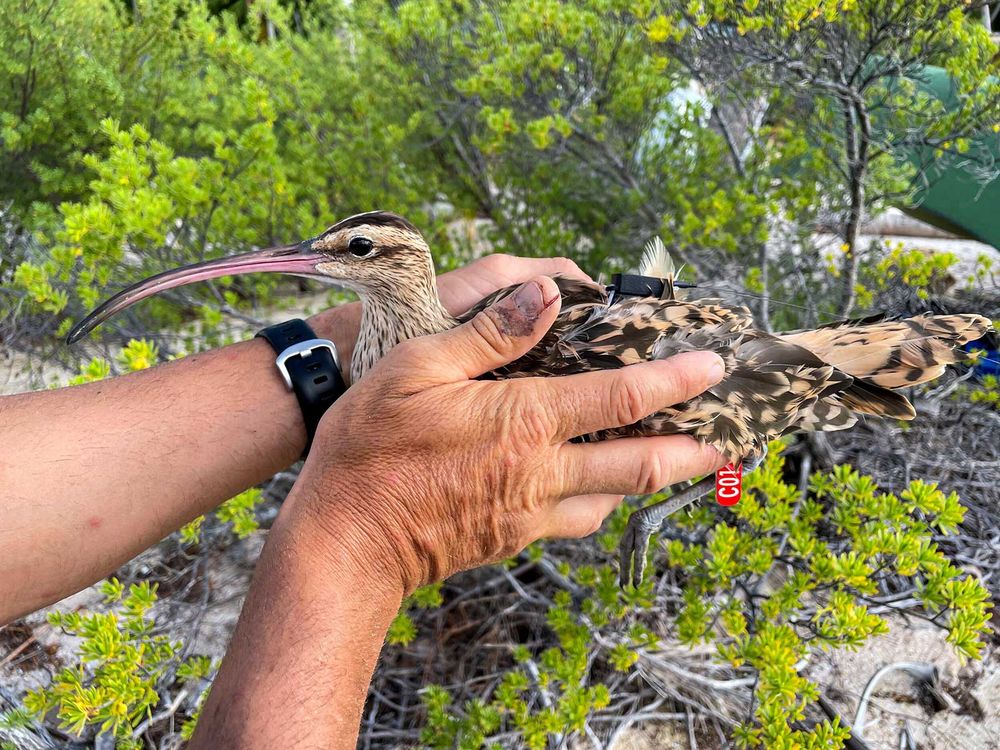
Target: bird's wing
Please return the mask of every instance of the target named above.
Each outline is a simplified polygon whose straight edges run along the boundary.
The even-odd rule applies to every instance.
[[[728,307],[714,300],[689,301],[647,298],[626,299],[609,306],[592,291],[578,304],[565,304],[549,335],[524,357],[492,373],[496,378],[566,374],[615,368],[695,350],[713,350],[725,359],[727,375],[722,381],[691,400],[670,407],[627,427],[603,431],[587,438],[600,439],[639,435],[689,434],[719,449],[732,460],[760,453],[770,439],[798,430],[838,430],[853,426],[859,413],[910,420],[915,412],[906,397],[889,389],[925,380],[955,360],[954,346],[982,336],[990,322],[978,316],[939,316],[896,321],[870,319],[825,327],[817,330],[774,335],[753,329],[751,312],[741,307]]]
[[[620,302],[613,306],[589,305],[587,317],[574,324],[561,327],[562,335],[544,351],[537,349],[530,355],[530,368],[520,369],[520,361],[499,377],[544,373],[558,375],[591,370],[609,369],[695,350],[713,350],[726,360],[727,377],[700,396],[664,410],[628,427],[591,436],[598,439],[636,435],[687,433],[713,446],[735,460],[761,451],[768,440],[797,429],[842,429],[855,423],[852,409],[904,418],[913,413],[907,399],[849,375],[793,342],[753,329],[751,313],[744,308],[731,308],[714,301],[639,299]]]
[[[734,335],[751,327],[753,322],[750,312],[744,307],[728,307],[714,301],[692,302],[651,298],[637,298],[618,302],[612,306],[591,306],[586,317],[574,326],[568,326],[560,341],[562,353],[574,352],[596,358],[595,363],[604,362],[611,366],[620,366],[653,359],[653,346],[663,338],[710,329],[717,331],[716,338]]]
[[[699,397],[643,420],[642,429],[663,429],[666,420],[678,426],[680,430],[714,446],[733,460],[762,452],[769,440],[798,428],[801,421],[819,413],[833,415],[844,393],[853,387],[855,379],[820,360],[806,350],[765,333],[748,328],[736,330],[731,322],[720,326],[709,326],[688,334],[664,336],[654,348],[653,357],[662,358],[691,349],[714,349],[726,362],[727,376]],[[850,425],[835,426],[831,423],[825,429],[839,429]]]

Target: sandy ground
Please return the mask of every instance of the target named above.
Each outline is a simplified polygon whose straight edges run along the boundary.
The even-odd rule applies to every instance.
[[[909,627],[898,620],[890,633],[873,640],[857,652],[836,652],[819,659],[811,671],[811,677],[836,688],[829,693],[831,699],[843,716],[853,723],[858,702],[870,678],[880,667],[899,662],[918,662],[937,666],[944,700],[950,707],[931,714],[921,702],[914,681],[904,672],[898,670],[880,681],[867,710],[863,739],[875,750],[900,748],[900,734],[906,727],[920,750],[983,750],[1000,747],[1000,656],[991,649],[982,662],[970,662],[963,665],[945,640],[945,632],[920,621],[911,621]]]
[[[991,649],[983,661],[962,664],[944,638],[945,632],[919,621],[896,618],[889,633],[874,639],[856,652],[842,650],[814,655],[805,674],[823,686],[824,693],[847,723],[853,724],[859,701],[870,678],[882,667],[900,662],[932,664],[938,669],[942,697],[949,707],[932,713],[921,700],[915,683],[905,672],[895,671],[880,681],[869,702],[865,725],[859,735],[871,750],[909,750],[901,742],[901,734],[906,730],[919,750],[990,750],[1000,747],[1000,654]],[[698,731],[692,744],[686,722],[667,722],[635,727],[626,731],[613,746],[614,750],[717,750],[726,747],[716,739]]]

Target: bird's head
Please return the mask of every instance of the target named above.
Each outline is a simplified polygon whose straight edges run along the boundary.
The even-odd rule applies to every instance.
[[[433,263],[429,247],[420,233],[410,222],[398,215],[389,212],[375,211],[352,216],[337,223],[313,239],[300,243],[298,252],[316,257],[315,269],[320,275],[333,279],[363,295],[384,293],[399,286],[427,281],[433,282]]]
[[[418,230],[403,217],[385,211],[374,211],[353,216],[338,222],[314,238],[290,245],[263,249],[235,256],[207,261],[164,272],[134,284],[106,301],[72,329],[67,339],[69,343],[75,342],[109,318],[137,302],[164,291],[199,281],[254,272],[272,272],[333,280],[363,296],[384,294],[409,289],[418,294],[428,288],[433,289],[434,274],[432,257],[428,246]]]

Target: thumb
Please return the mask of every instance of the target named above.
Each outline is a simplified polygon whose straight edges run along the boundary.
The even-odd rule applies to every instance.
[[[410,371],[424,369],[438,384],[472,379],[521,357],[539,342],[556,318],[560,307],[560,292],[554,281],[547,276],[537,276],[514,290],[462,325],[443,333],[415,340],[411,352],[417,355],[418,364]]]

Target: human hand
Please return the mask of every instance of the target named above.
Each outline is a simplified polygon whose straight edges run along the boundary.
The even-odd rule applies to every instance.
[[[331,408],[321,424],[296,488],[284,510],[308,521],[298,526],[313,542],[350,558],[402,593],[470,567],[504,559],[540,537],[590,535],[626,494],[654,492],[669,484],[713,470],[726,462],[716,451],[682,435],[623,439],[600,443],[567,443],[571,437],[632,423],[664,407],[693,397],[723,377],[722,362],[713,352],[694,352],[614,370],[562,377],[483,381],[471,379],[522,356],[542,337],[559,312],[559,293],[550,278],[539,276],[460,327],[441,334],[407,341],[399,345]]]
[[[446,308],[453,315],[461,314],[486,297],[501,288],[525,282],[538,275],[561,275],[588,281],[589,276],[580,269],[574,261],[564,257],[542,258],[528,258],[504,254],[491,254],[480,258],[452,271],[438,277],[439,297]]]

